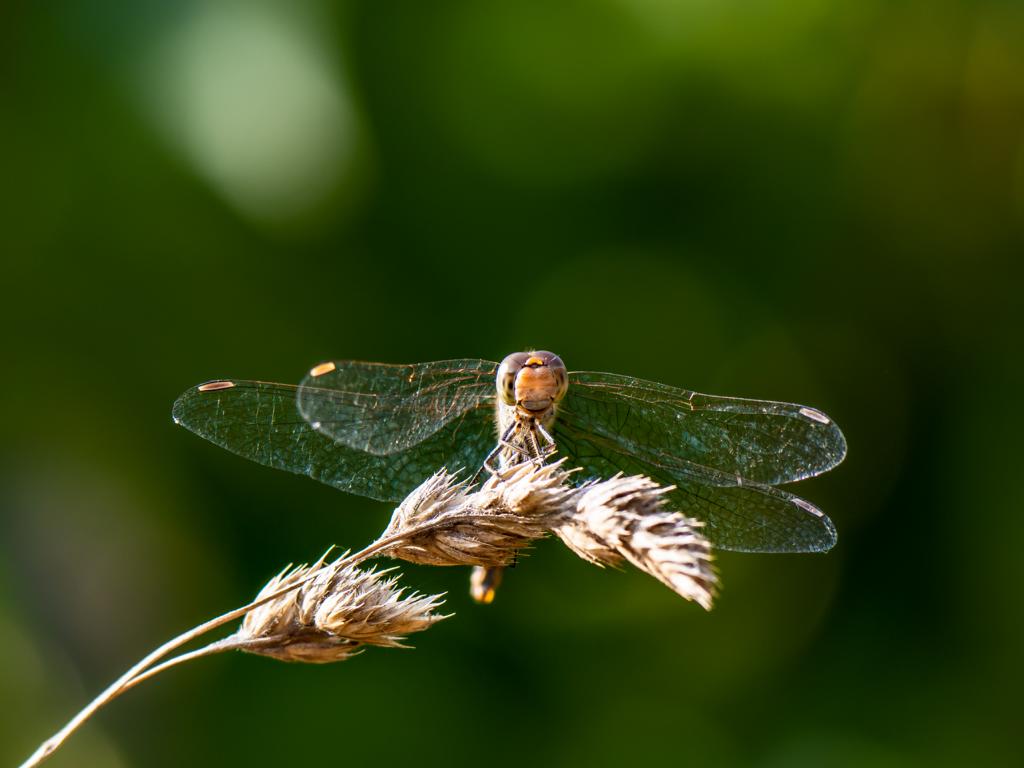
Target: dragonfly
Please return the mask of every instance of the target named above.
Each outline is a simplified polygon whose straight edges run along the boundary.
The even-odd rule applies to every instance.
[[[260,464],[306,476],[349,493],[397,503],[440,467],[490,470],[523,460],[543,461],[555,452],[583,470],[578,478],[607,478],[619,473],[645,475],[674,490],[666,494],[668,507],[704,522],[703,534],[719,549],[763,553],[823,552],[835,545],[837,533],[832,521],[813,504],[778,486],[817,476],[842,462],[847,449],[841,429],[822,410],[791,403],[709,395],[620,374],[566,370],[560,357],[544,350],[510,354],[500,363],[475,358],[413,364],[390,364],[345,360],[316,364],[298,385],[236,379],[207,381],[184,392],[173,405],[174,421],[216,445]]]

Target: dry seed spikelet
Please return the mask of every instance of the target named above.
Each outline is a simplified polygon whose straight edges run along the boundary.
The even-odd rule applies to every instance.
[[[260,596],[273,594],[316,573],[306,584],[249,612],[238,631],[230,640],[232,645],[246,651],[289,661],[325,663],[346,659],[363,645],[399,647],[405,636],[425,629],[445,617],[434,612],[443,602],[440,595],[403,594],[405,589],[396,587],[397,577],[388,577],[386,571],[362,570],[354,566],[342,564],[343,557],[325,566],[322,558],[311,567],[305,565],[287,569],[276,576],[261,590]]]
[[[531,464],[518,465],[492,476],[477,490],[472,490],[466,481],[457,482],[454,476],[443,469],[429,478],[410,494],[395,511],[382,539],[397,538],[398,542],[386,550],[391,556],[413,562],[434,565],[504,566],[512,563],[521,549],[547,534],[554,519],[562,514],[574,491],[564,483],[568,475],[558,464],[539,466]]]
[[[663,495],[672,490],[642,476],[621,476],[571,487],[571,474],[562,468],[565,460],[548,465],[520,464],[493,475],[476,491],[442,469],[418,487],[396,510],[382,538],[396,538],[387,553],[409,561],[437,565],[503,566],[513,562],[519,550],[552,531],[578,556],[596,565],[620,566],[626,561],[666,584],[678,594],[710,610],[718,585],[710,544],[700,531],[703,523],[663,508]]]
[[[610,479],[581,486],[575,499],[575,508],[553,528],[553,532],[577,555],[593,564],[618,566],[627,561],[665,584],[682,597],[696,602],[709,611],[712,606],[718,584],[710,543],[700,532],[701,522],[662,508],[663,495],[672,488],[659,486],[647,477],[618,475]]]

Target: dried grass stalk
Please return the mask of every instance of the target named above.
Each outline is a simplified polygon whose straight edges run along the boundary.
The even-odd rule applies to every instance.
[[[403,594],[405,589],[396,587],[397,576],[389,577],[387,571],[362,570],[345,562],[343,557],[325,565],[322,559],[313,565],[286,569],[269,581],[257,598],[280,592],[283,588],[306,581],[297,588],[250,611],[236,633],[225,642],[241,650],[287,661],[327,663],[346,659],[364,645],[402,647],[402,640],[408,635],[425,629],[445,617],[434,612],[443,602],[441,595]]]
[[[709,542],[699,533],[701,523],[661,507],[665,489],[645,477],[621,477],[572,487],[562,461],[549,465],[520,464],[496,474],[475,491],[443,469],[423,483],[396,510],[383,536],[358,553],[326,564],[323,557],[312,566],[289,567],[270,580],[252,603],[210,620],[161,645],[128,670],[49,739],[22,766],[38,766],[99,709],[136,684],[190,659],[236,649],[289,661],[324,663],[346,659],[365,645],[399,646],[406,635],[425,629],[445,617],[434,612],[443,603],[439,595],[404,594],[387,571],[361,570],[356,566],[369,558],[388,555],[417,563],[498,567],[510,564],[521,549],[552,531],[579,556],[598,565],[621,565],[625,560],[663,582],[682,596],[710,609],[717,584]],[[157,664],[176,649],[241,616],[243,621],[236,634]]]
[[[663,495],[672,488],[660,486],[643,476],[619,477],[586,485],[579,489],[573,512],[564,516],[552,530],[577,556],[597,565],[620,566],[625,560],[661,581],[682,597],[696,602],[707,610],[711,609],[718,585],[710,543],[700,532],[703,523],[662,507]]]
[[[520,464],[492,476],[477,490],[472,490],[467,481],[457,481],[454,476],[443,469],[431,477],[411,493],[395,511],[388,527],[382,535],[381,540],[396,540],[387,547],[387,554],[407,561],[432,565],[473,566],[503,566],[512,563],[520,550],[547,534],[553,521],[563,514],[575,491],[565,483],[568,476],[559,463],[548,465]]]

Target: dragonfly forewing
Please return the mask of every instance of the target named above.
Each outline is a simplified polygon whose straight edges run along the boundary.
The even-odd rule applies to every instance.
[[[559,409],[559,419],[605,443],[604,451],[621,451],[655,465],[665,465],[700,482],[721,485],[752,483],[774,485],[796,481],[823,473],[841,462],[846,453],[846,440],[837,425],[822,411],[791,403],[711,396],[626,376],[605,373],[571,372],[569,392]]]
[[[267,466],[307,476],[341,490],[385,501],[399,501],[439,467],[476,469],[494,444],[493,414],[486,407],[469,410],[450,420],[416,444],[384,456],[375,455],[343,444],[316,430],[304,419],[297,406],[297,387],[269,382],[233,380],[207,383],[186,391],[175,402],[172,413],[175,421],[201,437],[238,455]],[[388,411],[377,411],[378,418],[388,418]]]
[[[298,387],[297,402],[302,416],[313,428],[346,447],[381,457],[402,453],[420,444],[472,411],[483,410],[493,417],[495,362],[475,359],[465,359],[406,365],[397,365],[347,361],[328,362],[314,367]]]

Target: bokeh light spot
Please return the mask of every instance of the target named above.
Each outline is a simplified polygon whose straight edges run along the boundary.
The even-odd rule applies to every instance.
[[[252,218],[277,220],[293,218],[316,206],[337,186],[351,163],[356,137],[355,119],[347,91],[330,59],[317,44],[315,30],[297,14],[258,3],[198,5],[192,15],[171,30],[147,73],[145,87],[157,121],[190,163],[235,207]]]

